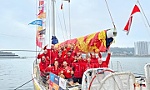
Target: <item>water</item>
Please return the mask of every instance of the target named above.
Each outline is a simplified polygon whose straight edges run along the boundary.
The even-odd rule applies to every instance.
[[[121,64],[121,66],[119,64],[118,67],[119,71],[121,71],[121,67],[122,67],[122,70],[125,71],[130,71],[135,74],[135,73],[140,74],[144,74],[145,73],[144,70],[144,66],[146,63],[150,63],[150,57],[113,57],[111,58],[112,64],[110,61],[110,68],[114,68],[112,69],[117,70],[117,62],[118,60]]]
[[[32,67],[34,59],[0,59],[0,90],[12,90],[23,84],[28,81],[32,79],[32,75],[31,77],[32,71]],[[33,83],[31,82],[27,84],[18,90],[33,90]]]
[[[0,90],[12,90],[28,81],[32,79],[32,75],[31,77],[32,71],[32,66],[34,59],[0,59]],[[120,62],[122,67],[124,71],[132,71],[134,73],[144,74],[144,69],[143,69],[145,64],[149,62],[150,64],[150,58],[146,57],[112,57],[111,60],[113,62],[113,66],[112,68],[116,69],[117,67],[117,66],[116,62],[118,61]],[[33,90],[33,83],[31,82],[27,84],[19,89],[20,90]],[[111,63],[110,61],[110,65],[111,67]]]

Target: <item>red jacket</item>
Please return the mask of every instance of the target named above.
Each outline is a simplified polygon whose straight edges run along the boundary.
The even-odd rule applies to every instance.
[[[91,59],[90,63],[98,63],[98,59],[95,57],[97,56],[93,57],[93,56],[90,52]]]
[[[41,57],[43,56],[47,57],[47,54],[41,53],[43,54],[38,54],[37,58],[39,59],[43,58]]]
[[[72,78],[71,70],[72,71],[73,71],[71,67],[67,66],[68,67],[62,68],[61,72],[63,69],[63,73],[66,79]]]
[[[95,66],[97,68],[108,68],[108,66],[110,59],[111,54],[109,52],[105,61],[102,61],[102,64],[97,63]]]
[[[58,61],[60,67],[62,67],[63,61],[64,60],[62,56],[60,58],[58,55],[56,60]]]
[[[71,65],[74,60],[74,56],[73,55],[69,56],[66,55],[66,56],[63,61],[66,61],[68,64],[68,66],[72,66]]]
[[[41,74],[41,76],[44,76],[46,68],[47,68],[46,63],[47,62],[40,62],[39,65],[40,70]]]
[[[72,66],[74,73],[74,77],[77,78],[82,78],[83,74],[83,67],[81,62],[75,62],[71,64],[73,65]]]
[[[47,67],[51,64],[50,59],[47,55],[46,60],[46,65]]]
[[[46,72],[51,72],[57,75],[58,75],[59,71],[60,73],[60,69],[59,66],[56,70],[55,66],[50,66],[52,67],[48,67],[46,70]]]
[[[50,60],[51,64],[54,64],[55,59],[57,58],[58,52],[57,50],[47,49],[48,51],[47,55],[49,56],[51,61]]]
[[[94,64],[92,63],[90,63],[86,62],[88,63],[83,63],[83,71],[84,73],[87,69],[94,68]]]
[[[96,58],[91,58],[91,63],[98,63],[98,59]]]
[[[62,57],[63,57],[67,54],[67,50],[65,48],[62,52]]]

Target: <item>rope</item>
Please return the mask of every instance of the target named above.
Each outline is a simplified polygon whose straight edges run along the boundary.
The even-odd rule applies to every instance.
[[[114,29],[116,29],[113,18],[112,17],[111,13],[109,9],[109,7],[107,1],[108,0],[105,0],[107,8],[108,11],[113,25],[114,27]]]
[[[22,87],[32,81],[34,78],[32,78],[32,79],[26,82],[20,86],[14,89],[15,90],[16,90]]]

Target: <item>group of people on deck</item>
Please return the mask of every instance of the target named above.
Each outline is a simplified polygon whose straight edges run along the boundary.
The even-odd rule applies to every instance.
[[[65,45],[59,49],[54,47],[52,44],[51,49],[44,48],[44,52],[43,53],[38,55],[37,58],[40,59],[39,67],[40,69],[40,74],[42,78],[46,76],[47,73],[51,72],[63,78],[68,79],[68,81],[74,81],[72,82],[81,84],[82,82],[82,78],[83,74],[87,69],[92,68],[108,68],[108,66],[111,55],[109,51],[105,61],[102,60],[102,57],[100,52],[99,52],[97,57],[95,53],[89,53],[83,58],[82,52],[74,50],[74,46],[73,45],[71,46]]]

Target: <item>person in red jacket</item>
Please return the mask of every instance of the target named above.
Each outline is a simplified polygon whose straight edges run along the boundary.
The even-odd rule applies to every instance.
[[[59,65],[58,61],[54,61],[54,66],[48,67],[46,70],[46,72],[51,72],[57,75],[58,75],[59,71],[60,73],[60,68],[58,67]]]
[[[44,50],[42,54],[39,53],[37,57],[39,59],[41,59],[43,55],[44,57],[45,55],[46,60],[46,64],[48,64],[45,66],[49,66],[51,64],[49,55],[48,54],[48,50],[46,45],[43,49]]]
[[[58,61],[59,65],[59,67],[62,67],[63,65],[63,61],[64,57],[63,57],[61,52],[59,52],[56,59]]]
[[[84,73],[87,69],[94,68],[94,64],[92,63],[91,62],[91,58],[89,57],[87,57],[87,62],[85,63],[83,63],[83,71]]]
[[[97,58],[95,53],[91,54],[90,52],[91,60],[90,62],[93,63],[98,63],[98,58]]]
[[[73,79],[74,83],[77,83],[77,81],[80,85],[82,82],[83,70],[82,63],[83,62],[79,61],[77,59],[73,61],[75,62],[72,63],[72,67],[74,72],[74,76]]]
[[[58,51],[54,46],[52,43],[51,48],[52,49],[47,49],[48,53],[47,51],[47,54],[50,58],[50,62],[53,67],[54,63],[54,62],[57,57],[58,53]]]
[[[71,53],[73,52],[69,51],[68,51],[66,56],[64,57],[64,61],[66,61],[69,67],[70,65],[71,67],[72,62],[74,61],[74,57]]]
[[[42,56],[41,58],[41,62],[39,64],[40,71],[40,75],[42,79],[43,83],[46,83],[47,79],[47,75],[45,71],[47,67],[46,64],[46,60],[45,56]]]
[[[45,47],[43,50],[45,51],[41,54],[39,53],[37,57],[39,59],[41,59],[43,55],[44,56],[47,57],[48,55],[47,56],[48,52],[48,51]]]
[[[105,61],[103,61],[101,57],[98,58],[98,62],[95,67],[98,68],[108,68],[109,63],[111,54],[109,51]]]
[[[42,56],[41,61],[39,64],[39,69],[40,67],[41,77],[42,75],[42,74],[46,73],[45,72],[46,67],[47,68],[46,64],[46,60],[45,56]]]
[[[71,67],[67,65],[67,62],[65,60],[63,63],[63,67],[60,72],[62,72],[59,74],[62,74],[66,77],[64,78],[70,80],[68,81],[72,80],[72,76],[74,73]]]

